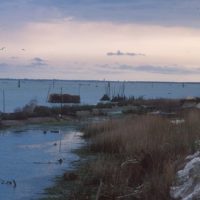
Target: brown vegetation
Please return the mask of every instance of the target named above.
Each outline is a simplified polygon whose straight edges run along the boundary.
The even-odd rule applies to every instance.
[[[98,191],[98,199],[131,199],[154,200],[165,200],[170,199],[169,189],[173,182],[175,177],[175,173],[177,169],[183,161],[185,156],[193,152],[198,148],[196,142],[200,137],[200,111],[195,110],[185,112],[181,115],[185,118],[185,123],[179,124],[174,124],[168,119],[157,116],[130,116],[119,119],[112,120],[99,124],[93,124],[87,127],[85,131],[85,138],[88,138],[89,143],[88,147],[88,151],[97,155],[96,159],[88,163],[84,174],[79,181],[79,188],[82,192],[76,192],[71,195],[70,199],[84,199],[86,195],[88,199],[94,199],[94,187],[96,192]],[[84,188],[87,188],[87,196],[85,192]],[[88,182],[91,189],[88,191]]]

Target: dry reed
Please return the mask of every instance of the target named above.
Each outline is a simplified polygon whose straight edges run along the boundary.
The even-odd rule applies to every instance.
[[[179,124],[172,124],[169,119],[156,116],[131,116],[92,125],[86,128],[85,135],[89,142],[88,147],[89,151],[96,153],[97,158],[94,162],[90,162],[87,168],[89,176],[96,180],[102,180],[102,184],[101,193],[98,199],[132,199],[155,200],[166,200],[170,199],[169,192],[169,187],[173,182],[177,168],[184,159],[185,156],[195,151],[198,147],[197,142],[200,137],[200,111],[195,110],[182,114],[185,120],[185,123]],[[93,185],[97,187],[99,183],[98,184]],[[85,184],[83,180],[83,186]]]

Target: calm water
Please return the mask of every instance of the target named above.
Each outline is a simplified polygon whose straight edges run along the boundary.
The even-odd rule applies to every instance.
[[[49,127],[49,128],[37,126],[30,127],[27,127],[15,130],[4,131],[0,133],[0,158],[1,162],[0,167],[0,179],[7,181],[15,179],[17,184],[16,189],[12,185],[0,184],[0,200],[28,200],[40,197],[43,192],[43,189],[53,184],[53,180],[56,175],[60,175],[64,172],[62,171],[70,168],[70,162],[78,159],[78,157],[71,153],[71,149],[80,147],[82,144],[80,137],[80,133],[76,131],[74,127]],[[61,158],[65,158],[63,164],[59,164],[57,160]],[[57,132],[61,128],[61,135]],[[44,130],[48,130],[46,134],[44,134]],[[60,147],[60,140],[61,142],[61,150]]]
[[[18,86],[18,80],[0,80],[0,111],[3,111],[3,90],[5,95],[5,112],[11,112],[18,108],[22,107],[33,99],[37,101],[39,105],[53,106],[54,105],[47,102],[48,94],[53,93],[60,93],[62,88],[63,93],[67,93],[81,96],[81,104],[94,104],[98,103],[100,99],[105,93],[105,89],[108,83],[104,81],[62,81],[54,80],[56,81],[48,80],[20,80],[20,89]],[[131,96],[138,97],[142,96],[145,98],[184,98],[190,96],[200,96],[200,83],[170,83],[148,82],[110,82],[110,96],[114,95],[121,94],[123,89],[123,83],[124,85],[124,92],[127,97]]]

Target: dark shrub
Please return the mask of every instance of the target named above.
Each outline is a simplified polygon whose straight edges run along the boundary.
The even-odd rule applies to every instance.
[[[35,107],[34,111],[33,111],[36,116],[42,116],[40,117],[45,116],[51,116],[52,112],[51,113],[51,108],[44,106],[38,106],[36,107]]]

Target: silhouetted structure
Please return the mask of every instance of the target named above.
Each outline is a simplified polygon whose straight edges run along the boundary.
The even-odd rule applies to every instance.
[[[110,101],[110,97],[106,94],[104,94],[102,98],[101,97],[100,101]]]
[[[80,96],[78,95],[62,94],[50,94],[49,97],[48,102],[51,103],[80,103]]]

